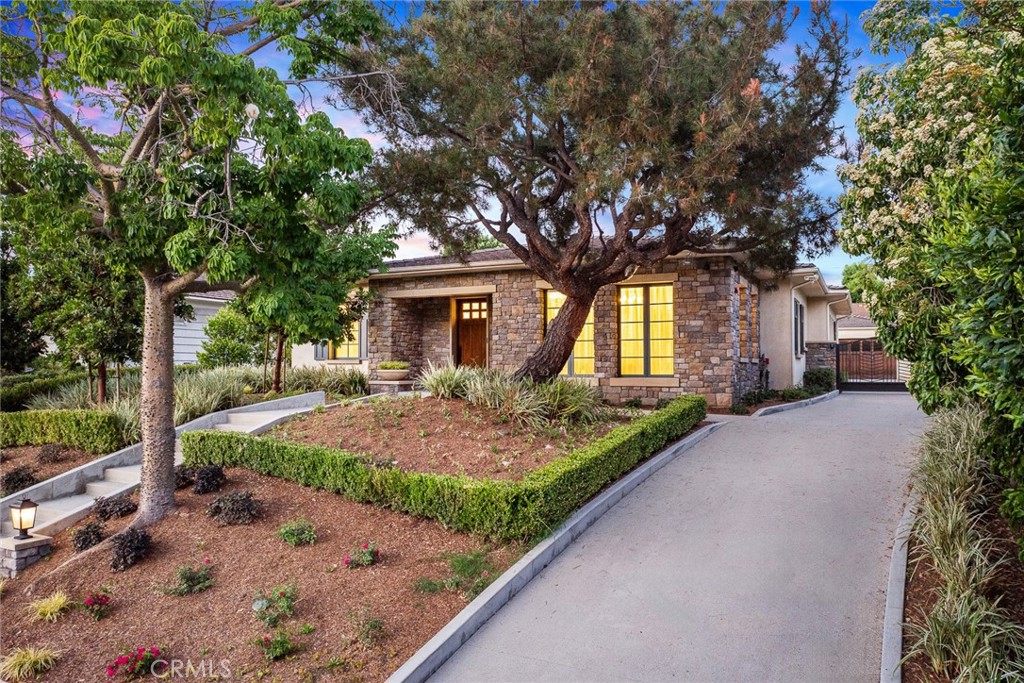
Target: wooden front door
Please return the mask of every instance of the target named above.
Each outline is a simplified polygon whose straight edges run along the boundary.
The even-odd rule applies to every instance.
[[[475,299],[460,299],[456,301],[456,364],[477,367],[485,367],[487,362],[489,303],[485,297]]]

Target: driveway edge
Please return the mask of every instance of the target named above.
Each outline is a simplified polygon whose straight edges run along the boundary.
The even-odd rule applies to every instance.
[[[909,536],[916,515],[918,498],[912,493],[905,506],[895,533],[887,587],[880,664],[880,683],[901,683],[902,679],[901,665],[902,657],[905,586],[908,563]]]
[[[763,417],[777,413],[800,408],[808,406],[834,398],[840,394],[839,390],[834,390],[825,394],[795,402],[766,407],[754,412],[750,417]]]
[[[661,452],[636,468],[589,502],[553,533],[533,548],[475,599],[387,679],[387,683],[422,683],[441,667],[466,641],[590,526],[624,497],[653,474],[727,423],[711,423],[667,447]]]

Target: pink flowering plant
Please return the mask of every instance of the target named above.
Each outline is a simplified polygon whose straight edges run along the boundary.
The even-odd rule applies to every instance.
[[[100,591],[88,593],[82,603],[83,609],[92,617],[94,621],[98,621],[109,614],[111,597],[108,588],[102,588]]]
[[[116,658],[113,663],[106,666],[106,674],[108,678],[119,677],[128,680],[149,675],[154,664],[160,656],[160,649],[152,645],[152,647],[140,647],[127,651]]]
[[[367,542],[352,551],[344,559],[344,565],[349,569],[373,565],[379,561],[379,551],[375,543]]]

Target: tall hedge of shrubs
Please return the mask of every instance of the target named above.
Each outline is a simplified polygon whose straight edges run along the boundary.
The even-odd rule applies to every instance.
[[[123,424],[121,418],[113,412],[88,410],[43,410],[6,413],[0,413],[0,447],[60,443],[99,455],[110,453],[125,446]]]
[[[181,436],[186,465],[193,466],[213,464],[229,467],[246,467],[259,473],[338,493],[357,501],[370,503],[437,520],[449,527],[501,539],[532,538],[548,533],[600,490],[645,459],[698,424],[707,415],[704,397],[688,396],[675,399],[664,408],[618,428],[594,442],[552,462],[515,482],[405,471],[396,468],[375,466],[367,456],[342,450],[219,431],[190,431]]]

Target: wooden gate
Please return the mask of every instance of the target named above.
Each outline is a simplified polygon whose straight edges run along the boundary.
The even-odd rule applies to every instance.
[[[841,391],[907,391],[906,383],[900,372],[900,364],[896,358],[888,354],[876,339],[847,340],[837,344],[836,371],[838,387]]]

